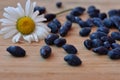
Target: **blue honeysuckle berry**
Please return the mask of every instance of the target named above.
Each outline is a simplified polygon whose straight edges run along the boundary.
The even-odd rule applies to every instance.
[[[61,47],[69,54],[77,54],[78,51],[75,46],[68,44],[66,44]]]
[[[57,47],[61,47],[66,43],[66,39],[62,38],[59,38],[55,40],[54,43]]]
[[[102,55],[106,55],[107,54],[109,50],[105,47],[104,46],[100,46],[96,48],[93,48],[93,52],[95,52],[97,54]]]
[[[109,58],[114,60],[119,59],[120,59],[120,48],[117,48],[110,50],[108,53]]]
[[[91,28],[89,27],[84,27],[83,29],[82,27],[79,33],[80,36],[85,37],[83,36],[88,36],[90,34],[91,30]]]
[[[40,54],[43,58],[47,58],[50,57],[52,50],[47,44],[46,46],[42,46],[42,48],[40,50]]]
[[[24,57],[26,55],[26,51],[22,48],[18,46],[9,46],[7,49],[7,50],[12,56],[17,57]]]
[[[39,15],[44,14],[46,12],[46,8],[45,7],[35,6],[34,11],[35,13],[35,11],[39,11]]]
[[[50,34],[44,39],[46,40],[44,40],[47,45],[53,45],[54,43],[54,39],[55,41],[58,37],[59,39],[59,35],[55,34]]]
[[[70,66],[78,66],[82,64],[82,63],[81,59],[74,54],[69,54],[65,56],[64,59]]]

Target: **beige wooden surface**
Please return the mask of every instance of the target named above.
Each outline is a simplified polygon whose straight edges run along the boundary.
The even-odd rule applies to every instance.
[[[67,43],[69,44],[73,44],[78,50],[78,54],[77,54],[81,59],[83,62],[83,64],[81,66],[77,67],[72,67],[66,64],[66,63],[63,58],[64,58],[65,55],[67,55],[63,49],[62,48],[58,48],[54,46],[51,46],[52,50],[52,54],[50,58],[45,60],[39,55],[39,51],[42,46],[45,45],[44,41],[40,41],[39,43],[34,43],[30,44],[26,43],[13,44],[10,39],[4,40],[1,35],[0,38],[0,80],[120,80],[120,60],[112,60],[107,57],[109,56],[99,56],[95,54],[91,51],[88,51],[83,45],[83,41],[89,37],[84,37],[84,38],[79,36],[79,31],[80,29],[78,25],[77,24],[73,24],[73,26],[71,30],[65,38],[67,39]],[[60,0],[63,2],[63,6],[65,6],[61,9],[57,9],[55,6],[55,2],[56,4],[57,0],[33,0],[38,2],[36,3],[41,6],[45,6],[46,7],[48,12],[51,12],[55,13],[61,11],[65,9],[71,8],[77,6],[82,6],[87,8],[90,5],[94,5],[98,8],[101,9],[101,12],[106,12],[111,9],[120,9],[120,0]],[[13,45],[17,45],[22,47],[26,50],[27,56],[23,58],[15,58],[11,56],[10,55],[6,50],[7,47]],[[18,1],[24,5],[25,4],[25,0],[1,0],[0,3],[0,18],[2,18],[3,8],[9,6],[15,6],[15,8]],[[68,13],[64,13],[66,14],[61,14],[61,15],[57,17],[61,22],[62,23],[64,23],[65,19],[65,15]],[[82,19],[85,20],[87,19],[87,14],[81,16]],[[96,29],[94,28],[92,31],[93,31]]]

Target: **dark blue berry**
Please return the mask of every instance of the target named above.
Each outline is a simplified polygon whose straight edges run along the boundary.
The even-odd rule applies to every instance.
[[[109,33],[109,28],[105,27],[100,27],[96,30],[102,32],[103,32],[107,34]]]
[[[52,22],[56,24],[59,29],[61,26],[61,24],[59,20],[55,18],[55,20],[54,18]]]
[[[99,13],[99,16],[98,16],[101,20],[105,20],[103,19],[107,18],[107,14],[105,13]]]
[[[120,44],[116,43],[112,43],[111,46],[112,49],[119,48],[120,48]]]
[[[82,62],[80,58],[73,54],[68,54],[68,55],[64,57],[64,59],[69,65],[74,66],[78,66],[82,64]]]
[[[89,27],[93,27],[94,26],[93,19],[92,18],[88,18],[86,21],[86,23]]]
[[[61,8],[62,6],[62,2],[57,2],[56,5],[57,8]]]
[[[116,16],[118,16],[118,10],[114,9],[113,9],[109,11],[108,12],[109,17]]]
[[[51,33],[57,33],[59,29],[55,23],[51,22],[49,22],[47,26],[51,29]]]
[[[93,18],[93,22],[95,26],[100,27],[105,27],[105,26],[100,18]]]
[[[103,32],[95,32],[90,35],[90,39],[99,39],[104,36],[107,36],[107,34]]]
[[[47,22],[52,21],[55,17],[56,19],[56,14],[48,13],[50,14],[45,14],[45,18],[48,20],[44,22]]]
[[[104,26],[110,28],[114,26],[114,24],[111,19],[106,18],[103,20],[103,24],[106,25]]]
[[[12,56],[17,57],[24,57],[26,55],[26,51],[22,48],[18,46],[9,46],[7,49],[7,50]]]
[[[109,58],[115,60],[116,59],[120,59],[120,48],[117,48],[110,50],[108,53]]]
[[[43,46],[40,50],[40,53],[43,58],[47,58],[50,57],[52,51],[50,47],[46,45],[47,46]]]
[[[85,8],[81,7],[75,7],[70,13],[70,14],[75,16],[79,16],[83,14],[85,10]]]
[[[45,43],[49,45],[53,45],[54,44],[54,40],[55,40],[60,37],[56,34],[49,34],[45,39]]]
[[[87,49],[91,49],[92,47],[92,41],[88,39],[84,41],[84,45]]]
[[[111,45],[109,42],[110,41],[106,41],[103,43],[104,47],[107,47],[105,48],[110,49]]]
[[[77,23],[82,19],[77,16],[74,16],[70,14],[66,16],[66,19],[74,23]]]
[[[112,32],[111,35],[112,38],[116,40],[120,40],[120,32]]]
[[[86,27],[90,27],[92,26],[88,26],[90,25],[85,21],[80,20],[78,23],[81,28]]]
[[[96,17],[98,17],[100,12],[100,10],[98,8],[97,10],[95,6],[89,6],[87,12],[91,18]]]
[[[44,14],[46,12],[46,8],[44,7],[37,6],[34,8],[34,12],[37,11],[39,11],[39,15]]]
[[[114,39],[110,36],[104,36],[102,37],[101,38],[101,39],[103,42],[108,41],[110,44],[115,43],[116,43],[115,39]]]
[[[79,33],[79,35],[84,36],[82,37],[87,36],[90,34],[91,30],[91,28],[89,27],[84,27],[83,29],[82,27]]]
[[[60,36],[62,36],[62,37],[66,36],[68,32],[71,28],[72,27],[72,23],[70,21],[66,21],[60,29],[59,32]]]
[[[110,20],[114,23],[115,27],[119,29],[120,27],[120,17],[118,16],[113,16],[109,18],[111,19]]]
[[[106,47],[102,46],[95,48],[93,48],[93,52],[94,52],[100,55],[106,55],[108,53],[108,49]]]
[[[68,44],[66,44],[61,47],[69,54],[76,54],[78,52],[75,46]]]
[[[103,46],[103,42],[99,39],[93,39],[92,42],[92,47],[94,48],[98,47]]]
[[[66,43],[66,39],[62,38],[59,38],[55,40],[54,43],[57,47],[61,47],[62,46]]]
[[[66,17],[66,19],[72,22],[75,22],[75,16],[74,16],[70,14],[69,13]]]

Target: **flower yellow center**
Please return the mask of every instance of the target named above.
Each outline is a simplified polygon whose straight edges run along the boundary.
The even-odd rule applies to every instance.
[[[25,17],[27,16],[23,17],[19,19],[18,20],[16,26],[18,27],[16,27],[19,32],[24,35],[26,35],[30,34],[34,31],[35,27],[35,24],[33,20],[29,17]]]

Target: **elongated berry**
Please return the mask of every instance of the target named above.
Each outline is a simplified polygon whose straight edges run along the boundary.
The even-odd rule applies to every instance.
[[[66,39],[62,38],[59,38],[55,40],[54,43],[57,47],[61,47],[62,46],[66,43]]]
[[[61,47],[69,54],[76,54],[78,51],[75,46],[68,44],[66,44]]]
[[[7,50],[12,56],[17,57],[24,57],[26,55],[26,51],[22,48],[18,46],[9,46],[7,49]]]
[[[48,22],[54,19],[55,17],[56,19],[56,14],[50,13],[49,14],[45,14],[45,18],[48,20],[44,22]]]
[[[82,63],[81,59],[74,54],[68,54],[68,55],[64,57],[64,60],[71,66],[78,66],[82,64]]]

